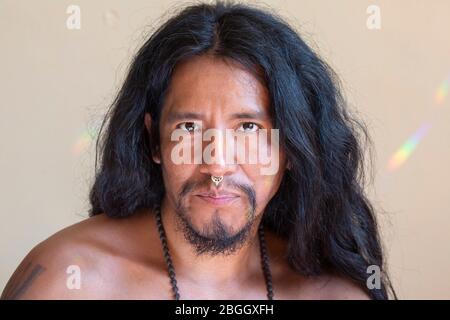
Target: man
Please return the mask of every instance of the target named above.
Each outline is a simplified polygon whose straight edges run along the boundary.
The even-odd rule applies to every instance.
[[[91,217],[59,232],[35,247],[18,267],[3,292],[3,299],[333,299],[386,299],[389,283],[384,273],[379,287],[367,287],[368,266],[383,267],[383,258],[373,211],[362,190],[358,174],[363,162],[353,123],[334,83],[332,72],[287,24],[267,12],[243,5],[218,4],[190,6],[169,20],[152,35],[135,57],[123,86],[108,115],[109,122],[101,148],[101,165],[91,192]],[[256,154],[270,154],[269,161],[252,163],[247,158]],[[206,131],[234,133],[232,140],[220,135],[205,137]],[[234,144],[246,153],[240,162]],[[267,174],[267,163],[276,169]]]

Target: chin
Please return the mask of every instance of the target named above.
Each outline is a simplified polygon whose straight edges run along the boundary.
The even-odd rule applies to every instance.
[[[245,216],[245,212],[239,213],[241,211],[234,208],[213,208],[201,207],[199,208],[191,208],[188,213],[190,222],[197,232],[201,234],[206,233],[210,233],[207,231],[212,231],[216,228],[218,224],[223,227],[230,236],[232,236],[239,232],[243,227],[244,229],[246,223]]]

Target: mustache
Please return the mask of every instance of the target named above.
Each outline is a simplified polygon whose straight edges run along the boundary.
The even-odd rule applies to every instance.
[[[242,191],[247,197],[249,201],[252,213],[254,213],[256,209],[256,193],[254,189],[251,185],[245,184],[240,183],[231,179],[224,179],[222,182],[224,188],[229,189]],[[207,188],[211,182],[208,178],[207,180],[198,182],[196,181],[187,181],[183,184],[179,193],[179,198],[180,200],[185,197],[189,193],[202,188]]]

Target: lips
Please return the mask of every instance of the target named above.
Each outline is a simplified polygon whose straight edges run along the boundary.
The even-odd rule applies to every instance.
[[[203,200],[211,204],[219,205],[223,204],[227,204],[235,200],[240,197],[238,194],[222,190],[220,191],[214,191],[202,192],[195,195],[197,196]]]
[[[235,193],[224,191],[210,191],[208,192],[202,192],[195,195],[197,195],[203,197],[218,198],[216,199],[227,198],[232,198],[239,197],[239,195]]]

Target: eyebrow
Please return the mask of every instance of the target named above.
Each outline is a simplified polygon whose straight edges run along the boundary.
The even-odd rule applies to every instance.
[[[193,112],[173,112],[168,115],[168,122],[170,123],[181,120],[190,119],[203,120],[204,118],[202,114]]]
[[[205,118],[202,114],[194,112],[174,112],[169,114],[168,118],[168,122],[170,123],[182,120],[191,119],[199,120],[203,120]],[[269,118],[268,117],[264,112],[260,111],[255,111],[257,112],[247,112],[233,113],[230,117],[230,119],[249,119],[266,120]]]
[[[254,112],[247,112],[237,113],[233,113],[230,118],[233,119],[251,119],[264,120],[268,119],[267,115],[263,112],[261,111],[258,111]]]

